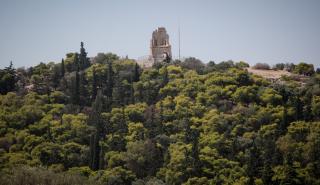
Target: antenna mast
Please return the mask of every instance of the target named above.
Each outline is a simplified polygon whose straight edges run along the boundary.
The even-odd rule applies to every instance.
[[[180,22],[179,20],[178,31],[178,38],[179,36],[178,40],[179,44],[178,43],[179,47],[179,61],[181,61],[180,56]]]

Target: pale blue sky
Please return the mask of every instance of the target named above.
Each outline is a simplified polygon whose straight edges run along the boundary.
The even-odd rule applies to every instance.
[[[169,34],[174,56],[178,56],[178,25],[180,21],[181,33],[181,55],[185,57],[192,56],[199,58],[205,62],[212,60],[218,62],[231,59],[235,61],[243,60],[253,64],[259,62],[266,62],[271,64],[279,62],[299,62],[303,61],[320,66],[320,0],[223,0],[219,1],[209,0],[113,0],[106,1],[90,0],[0,0],[0,68],[7,66],[12,59],[15,67],[36,65],[40,62],[59,61],[69,52],[79,51],[81,41],[84,41],[89,56],[94,56],[99,52],[113,52],[121,56],[127,55],[131,58],[136,58],[149,54],[149,45],[152,31],[161,26],[165,26]]]

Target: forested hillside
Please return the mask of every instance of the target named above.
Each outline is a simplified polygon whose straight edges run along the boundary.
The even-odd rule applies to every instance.
[[[307,76],[307,81],[303,83],[293,77],[285,77],[273,82],[258,76],[250,74],[244,69],[249,66],[244,62],[225,61],[217,64],[213,62],[205,64],[194,58],[189,58],[182,62],[168,58],[162,63],[155,64],[152,68],[142,69],[133,59],[123,59],[112,53],[100,54],[89,60],[82,43],[79,53],[68,53],[60,63],[43,63],[26,69],[22,68],[15,69],[12,65],[0,70],[0,184],[12,185],[25,184],[48,184],[52,185],[73,184],[138,185],[204,185],[209,184],[226,185],[249,185],[320,184],[320,74],[314,71],[313,66],[303,63],[296,65],[290,65],[291,72]]]

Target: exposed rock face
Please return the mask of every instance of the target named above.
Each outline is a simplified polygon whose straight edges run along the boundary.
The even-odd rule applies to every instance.
[[[163,27],[159,27],[157,30],[153,31],[152,38],[150,44],[150,49],[151,53],[150,58],[152,61],[153,62],[159,62],[163,61],[168,55],[172,59],[171,46],[169,42],[169,36],[167,33],[165,28]]]

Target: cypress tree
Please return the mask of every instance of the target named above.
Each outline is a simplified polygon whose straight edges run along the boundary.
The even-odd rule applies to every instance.
[[[110,99],[112,99],[113,86],[114,82],[114,73],[112,67],[112,63],[110,60],[108,63],[108,67],[107,82],[107,97]]]
[[[164,125],[164,120],[163,111],[164,113],[163,108],[163,103],[164,102],[160,101],[160,105],[158,106],[160,106],[159,115],[159,121],[160,129],[160,133],[164,133],[165,132]]]
[[[16,86],[16,80],[17,82],[16,75],[16,71],[13,67],[13,65],[12,61],[10,61],[10,65],[3,70],[3,73],[1,69],[0,71],[0,83],[1,81],[0,86],[0,93],[2,94],[6,94],[6,93],[14,90]],[[3,76],[7,76],[6,77],[5,79],[1,79]]]
[[[134,70],[134,76],[133,80],[134,82],[138,82],[140,79],[140,68],[138,64],[136,62]]]
[[[104,157],[105,155],[105,150],[103,146],[100,146],[99,161],[99,169],[104,169],[105,163]]]
[[[146,103],[149,105],[151,105],[154,99],[153,100],[151,87],[151,83],[148,79],[147,84],[147,89],[144,91],[146,91],[145,94]]]
[[[256,145],[255,140],[253,142],[253,146],[249,150],[249,154],[247,162],[247,175],[249,176],[249,180],[248,184],[250,185],[254,185],[254,176],[255,178],[258,174],[259,170],[258,171],[260,157],[259,152],[259,151]]]
[[[82,41],[80,45],[81,46],[80,51],[79,61],[80,65],[80,69],[82,70],[90,66],[89,59],[88,61],[86,50],[85,52],[84,44]]]
[[[61,62],[61,77],[64,77],[65,73],[65,68],[64,59],[62,59]]]
[[[101,91],[98,91],[95,101],[92,106],[92,111],[90,115],[88,120],[89,124],[94,126],[95,127],[95,131],[92,137],[93,137],[93,141],[90,142],[90,153],[91,169],[95,170],[99,169],[100,163],[100,156],[105,154],[101,154],[101,147],[99,144],[100,140],[103,139],[103,138],[106,133],[106,129],[104,125],[104,122],[101,116],[102,109],[103,103],[103,99]]]
[[[272,139],[268,137],[264,141],[264,151],[262,156],[263,160],[262,178],[263,183],[266,184],[272,184],[272,179],[273,173],[272,168],[273,156],[275,152],[275,145],[273,139]]]
[[[80,54],[76,53],[74,55],[74,60],[72,66],[72,70],[75,71],[79,71],[80,70],[79,65],[80,61],[79,63],[79,55]]]
[[[130,82],[131,80],[130,85],[130,103],[133,104],[135,103],[134,90],[132,78],[132,77],[131,75],[131,79]]]
[[[285,161],[284,168],[284,178],[281,180],[280,184],[289,185],[295,185],[304,184],[301,180],[293,166],[293,160],[291,155],[293,154],[288,154]]]
[[[297,120],[301,120],[303,117],[303,106],[302,102],[300,98],[300,94],[298,93],[295,97],[294,101],[295,113],[295,119]]]
[[[76,52],[74,66],[76,70],[75,77],[75,82],[74,86],[73,95],[72,99],[73,99],[72,103],[75,104],[79,105],[80,103],[80,83],[79,68],[78,55]]]
[[[91,99],[87,98],[89,97],[89,93],[87,89],[88,82],[85,76],[84,72],[80,72],[80,77],[79,88],[80,104],[81,105],[87,105],[87,102]]]
[[[145,127],[148,129],[149,133],[148,131],[148,136],[151,140],[152,139],[158,134],[159,128],[158,130],[159,124],[157,124],[156,117],[155,109],[154,105],[150,105],[147,109],[145,114],[145,118],[146,120]]]
[[[115,81],[115,85],[114,90],[115,92],[113,98],[116,103],[117,104],[121,106],[122,106],[126,103],[124,102],[125,98],[125,91],[121,80],[119,76],[118,75]],[[112,96],[110,97],[111,99],[112,97]],[[109,99],[109,96],[107,96],[108,97]],[[108,92],[110,93],[112,92]],[[111,94],[107,94],[109,95]]]
[[[51,85],[55,90],[58,87],[60,80],[62,76],[61,75],[61,70],[58,65],[55,65],[52,69],[52,71],[49,77],[48,76],[48,81],[51,83],[48,83],[50,87]]]
[[[286,132],[288,124],[288,112],[287,108],[288,110],[286,103],[284,106],[282,117],[282,121],[280,122],[279,129],[280,135],[284,135]]]
[[[165,60],[164,58],[163,62],[168,63],[172,62],[171,61],[171,56],[170,58],[169,54],[165,53],[166,55]]]
[[[200,134],[198,130],[194,129],[191,130],[192,140],[192,149],[191,153],[192,161],[192,169],[194,175],[198,176],[200,172],[201,166],[201,162],[199,156],[199,138]]]
[[[95,134],[91,134],[90,136],[89,153],[90,158],[89,159],[89,167],[92,169],[94,169],[94,148],[95,150],[94,140]]]
[[[80,102],[80,80],[79,73],[77,70],[75,78],[75,87],[73,97],[73,104],[79,104]]]
[[[98,170],[99,168],[100,154],[100,150],[99,141],[100,139],[98,131],[96,131],[94,135],[93,146],[93,150],[92,148],[93,153],[92,158],[92,170]]]
[[[282,97],[282,103],[284,111],[283,112],[282,117],[282,121],[280,123],[278,128],[279,130],[280,135],[281,135],[285,134],[288,124],[289,120],[288,119],[288,113],[287,111],[288,107],[287,103],[291,95],[291,94],[287,88],[287,87],[282,85],[279,87],[279,91]]]
[[[185,133],[185,135],[184,142],[187,143],[187,144],[192,142],[193,138],[192,131],[189,119],[188,118],[184,118],[183,121],[183,125]]]
[[[304,109],[303,113],[304,112],[303,116],[304,114],[304,120],[307,121],[313,120],[311,119],[313,118],[311,106],[312,102],[312,97],[313,97],[312,93],[308,92],[307,92],[305,96],[305,105],[303,109]]]
[[[120,123],[121,124],[120,128],[119,132],[120,130],[120,133],[124,134],[127,133],[128,130],[127,125],[125,113],[125,109],[123,105],[122,108],[122,115]]]
[[[165,66],[163,75],[162,84],[161,86],[164,87],[169,81],[168,73],[167,66]]]
[[[94,67],[93,70],[93,76],[92,91],[92,97],[91,95],[93,102],[96,98],[97,94],[97,77],[96,72]]]

